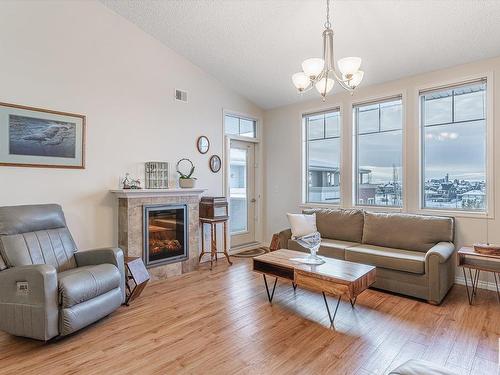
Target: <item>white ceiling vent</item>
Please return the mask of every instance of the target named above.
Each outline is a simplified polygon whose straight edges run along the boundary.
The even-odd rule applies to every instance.
[[[179,90],[180,89],[175,89],[175,100],[187,103],[188,101],[188,95],[187,91]]]

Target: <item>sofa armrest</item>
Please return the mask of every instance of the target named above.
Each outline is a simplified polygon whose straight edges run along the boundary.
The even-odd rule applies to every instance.
[[[425,272],[428,276],[429,289],[428,302],[435,304],[440,304],[443,299],[454,282],[455,266],[453,255],[455,251],[455,245],[451,242],[439,242],[426,253],[425,260]]]
[[[279,239],[279,245],[281,249],[288,249],[288,242],[292,237],[292,233],[291,229],[286,229],[284,230],[283,230],[278,233]]]
[[[125,301],[125,273],[124,256],[123,251],[119,248],[102,248],[98,249],[95,249],[83,251],[79,251],[74,254],[77,265],[79,267],[91,265],[108,264],[106,263],[115,265],[118,269],[121,276],[121,280],[120,285],[122,293],[122,303],[126,302]]]
[[[58,335],[58,326],[59,312],[57,295],[58,289],[57,273],[55,268],[50,265],[41,264],[9,268],[0,272],[0,329],[14,335],[33,338],[46,341]],[[18,290],[19,282],[27,282],[27,290]]]
[[[430,261],[433,256],[437,258],[439,263],[444,263],[453,255],[455,251],[455,247],[453,243],[449,242],[440,242],[435,245],[427,252],[425,257],[426,263]]]

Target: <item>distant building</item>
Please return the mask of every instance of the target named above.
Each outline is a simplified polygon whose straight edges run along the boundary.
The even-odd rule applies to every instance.
[[[459,208],[480,209],[485,207],[485,192],[486,186],[485,181],[472,181],[455,179],[451,181],[448,174],[444,178],[438,179],[430,179],[425,182],[425,200],[427,203],[432,202],[432,207],[455,208]]]
[[[485,192],[484,192],[480,190],[472,190],[462,194],[461,200],[463,209],[464,208],[469,208],[473,209],[476,208],[476,209],[485,207],[485,200],[486,196]]]
[[[363,205],[375,205],[376,199],[377,189],[379,185],[371,183],[371,170],[367,169],[359,169],[358,174],[358,204]]]
[[[335,201],[340,199],[340,172],[338,167],[334,167],[311,165],[313,166],[309,166],[309,174],[308,178],[309,194],[308,200],[312,202]]]

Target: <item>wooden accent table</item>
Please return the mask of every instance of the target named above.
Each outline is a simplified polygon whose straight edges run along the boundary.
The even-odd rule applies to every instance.
[[[277,280],[279,278],[286,281],[291,281],[294,289],[298,286],[322,293],[330,321],[330,327],[333,327],[334,321],[342,296],[347,297],[354,308],[357,296],[376,281],[376,270],[373,266],[329,258],[323,258],[326,262],[321,265],[306,265],[290,259],[307,256],[304,252],[282,249],[268,253],[253,258],[253,271],[263,274],[263,276],[269,302],[271,303],[273,298]],[[338,296],[337,303],[332,317],[326,295]],[[275,277],[274,286],[270,294],[266,276]]]
[[[128,306],[130,301],[131,301],[138,297],[142,292],[150,279],[149,273],[145,267],[143,262],[140,257],[125,257],[124,259],[126,270],[126,287],[128,292],[126,296],[125,304]],[[130,285],[132,282],[132,286]]]
[[[202,249],[201,253],[199,257],[200,262],[204,254],[208,254],[209,252],[205,250],[205,241],[204,230],[205,224],[210,224],[211,234],[210,261],[210,270],[213,266],[213,260],[217,261],[217,254],[223,254],[226,258],[229,264],[232,265],[229,255],[227,251],[227,224],[229,217],[225,216],[226,217],[210,218],[200,218],[201,230],[201,235]],[[216,227],[219,222],[223,224],[223,238],[224,247],[223,251],[217,251],[217,232]]]
[[[469,304],[472,304],[477,291],[477,288],[479,277],[481,271],[493,273],[497,292],[497,298],[500,304],[500,292],[499,288],[500,278],[500,256],[483,254],[475,252],[473,247],[462,247],[457,251],[458,261],[458,266],[462,267]],[[467,268],[472,285],[472,291],[469,290],[466,268]]]

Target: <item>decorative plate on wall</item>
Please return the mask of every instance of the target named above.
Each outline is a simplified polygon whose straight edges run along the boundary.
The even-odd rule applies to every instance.
[[[210,170],[214,173],[216,173],[220,171],[222,165],[221,158],[217,155],[212,155],[209,160],[209,164]]]
[[[197,147],[198,151],[202,154],[206,154],[209,151],[210,145],[209,139],[205,136],[200,136],[197,140]]]

